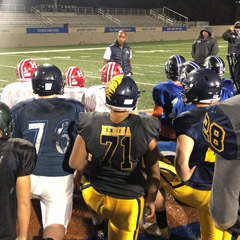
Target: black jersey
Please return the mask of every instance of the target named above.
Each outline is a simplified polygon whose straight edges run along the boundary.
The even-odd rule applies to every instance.
[[[240,126],[239,122],[240,116],[240,96],[237,95],[224,101],[216,104],[211,107],[208,111],[205,116],[204,122],[205,122],[203,131],[209,147],[215,152],[222,156],[224,158],[229,160],[233,159],[234,160],[240,159]]]
[[[79,115],[79,133],[85,141],[88,152],[92,154],[92,163],[90,167],[90,181],[94,188],[101,193],[113,196],[118,198],[129,199],[143,196],[145,182],[141,171],[142,165],[142,157],[147,151],[148,145],[152,139],[157,139],[158,126],[158,122],[157,118],[141,115],[129,114],[129,117],[117,124],[112,122],[109,117],[109,113],[87,113]]]
[[[35,160],[36,154],[34,146],[29,142],[22,139],[14,139],[14,138],[6,140],[7,139],[0,138],[0,239],[8,240],[16,238],[16,213],[17,215],[16,206],[16,181],[17,177],[22,176],[31,175],[32,171],[35,166]]]
[[[37,153],[37,162],[36,167],[33,172],[33,174],[43,176],[65,176],[70,174],[74,171],[68,166],[68,160],[76,135],[75,122],[78,118],[79,112],[83,112],[84,108],[81,102],[72,99],[56,98],[50,98],[48,99],[36,99],[29,101],[23,101],[16,105],[12,109],[12,113],[14,121],[14,137],[19,137],[27,140],[31,142],[35,145]]]
[[[185,184],[194,188],[199,189],[206,190],[210,190],[211,188],[213,176],[215,157],[214,153],[208,147],[206,143],[202,132],[203,126],[203,117],[209,107],[199,107],[183,113],[176,118],[173,123],[176,134],[178,136],[182,134],[186,135],[190,137],[194,140],[194,146],[189,161],[189,167],[197,166],[193,174],[189,180]]]

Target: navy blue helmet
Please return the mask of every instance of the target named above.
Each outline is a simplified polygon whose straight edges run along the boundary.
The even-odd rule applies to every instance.
[[[110,80],[107,84],[106,87],[106,105],[111,107],[112,108],[117,111],[127,111],[134,110],[136,107],[139,94],[138,88],[135,82],[132,78],[121,75],[118,75]]]
[[[59,68],[54,65],[50,64],[44,64],[39,66],[38,66],[36,70],[34,72],[32,78],[32,85],[33,91],[34,93],[39,95],[40,96],[48,96],[54,94],[58,94],[60,95],[64,93],[64,82],[61,71],[60,72]]]
[[[218,74],[213,71],[209,69],[196,69],[198,70],[193,70],[188,76],[187,78],[182,81],[183,90],[181,93],[182,98],[183,102],[187,104],[202,103],[212,103],[217,102],[219,101],[222,89],[222,83],[221,79]]]

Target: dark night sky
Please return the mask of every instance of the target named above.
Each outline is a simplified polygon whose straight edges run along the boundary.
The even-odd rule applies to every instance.
[[[117,0],[119,1],[113,0],[57,0],[59,5],[64,4],[80,6],[97,8],[102,7],[108,7],[131,8],[160,8],[163,6],[165,6],[184,15],[188,17],[190,21],[208,21],[212,24],[220,25],[221,24],[231,24],[240,19],[236,18],[240,17],[240,4],[236,4],[236,0]],[[55,0],[0,0],[0,3],[15,3],[29,5],[49,4],[53,4]]]

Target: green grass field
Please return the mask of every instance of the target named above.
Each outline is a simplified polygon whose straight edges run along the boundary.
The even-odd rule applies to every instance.
[[[103,55],[105,50],[108,45],[104,45],[94,45],[72,46],[42,47],[0,49],[0,92],[9,83],[16,81],[15,67],[19,61],[25,58],[32,58],[36,61],[38,65],[45,63],[50,63],[59,67],[63,73],[69,66],[79,66],[85,75],[86,81],[86,87],[101,84],[100,77],[100,72],[103,65]],[[152,92],[152,88],[158,83],[166,80],[165,75],[164,66],[166,61],[171,55],[176,54],[184,56],[186,60],[192,60],[191,53],[192,40],[186,41],[173,41],[159,42],[137,43],[129,43],[133,52],[133,71],[134,75],[132,77],[137,83],[140,90],[145,90],[145,93],[141,94],[138,105],[138,109],[149,109],[153,107]],[[227,42],[220,39],[218,39],[219,51],[218,55],[225,61],[226,67],[225,77],[229,78],[228,64],[226,59],[227,47]]]

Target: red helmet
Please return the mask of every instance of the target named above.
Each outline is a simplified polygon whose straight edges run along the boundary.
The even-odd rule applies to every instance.
[[[85,77],[83,73],[80,68],[76,67],[70,67],[64,72],[63,76],[64,82],[66,87],[84,87],[85,85]]]
[[[38,66],[32,59],[23,59],[18,63],[16,67],[16,71],[17,79],[20,81],[27,81],[31,80],[33,73]]]
[[[102,83],[106,84],[108,82],[114,77],[118,75],[122,75],[124,74],[122,69],[120,65],[118,63],[114,62],[110,62],[106,64],[105,64],[102,69],[101,74],[101,79]]]

